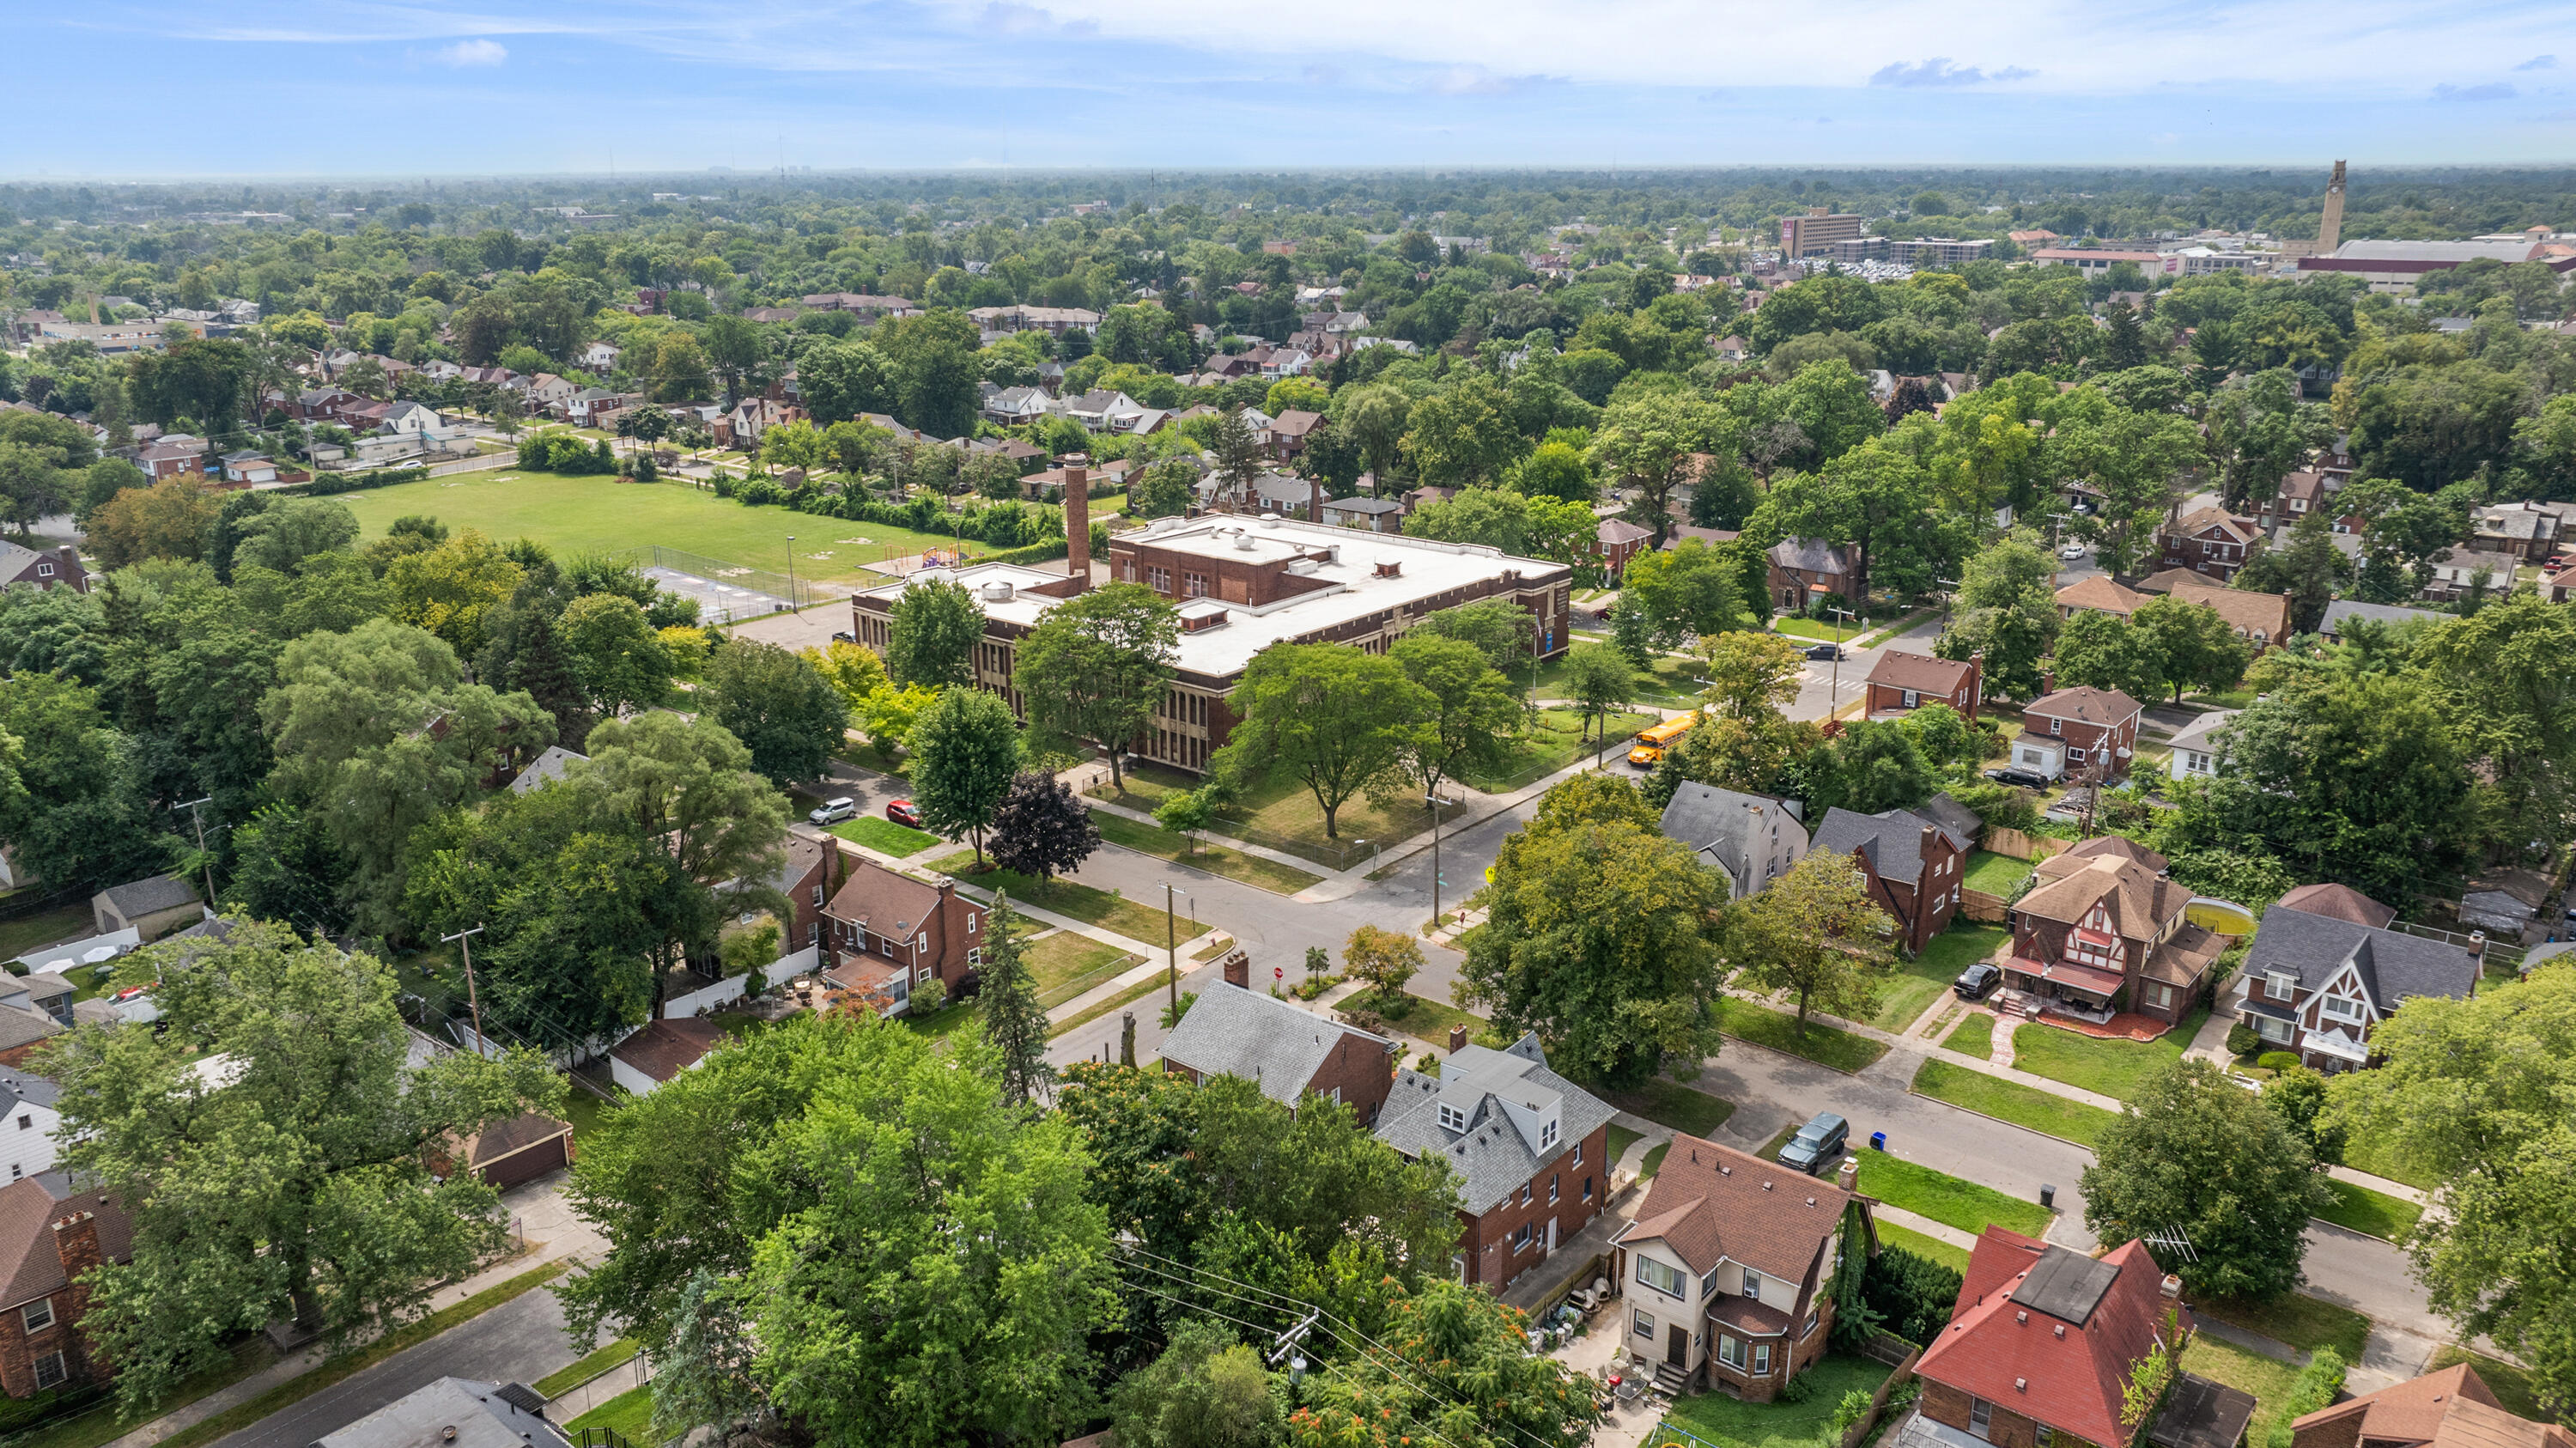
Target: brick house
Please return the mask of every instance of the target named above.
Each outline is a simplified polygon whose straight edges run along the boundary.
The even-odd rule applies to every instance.
[[[1326,426],[1326,420],[1321,414],[1301,409],[1288,409],[1282,411],[1271,423],[1268,442],[1272,456],[1281,461],[1289,461],[1302,453],[1311,437]]]
[[[2234,1002],[2238,1018],[2255,1029],[2269,1049],[2294,1050],[2310,1068],[2329,1073],[2361,1068],[2369,1063],[2368,1036],[2405,1000],[2420,996],[2465,999],[2475,992],[2481,957],[2472,950],[2363,922],[2394,919],[2385,906],[2353,891],[2334,896],[2319,891],[2284,897],[2265,910],[2245,961],[2242,986]]]
[[[791,913],[785,922],[781,945],[782,954],[820,945],[825,913],[834,882],[830,873],[840,854],[829,842],[792,835],[787,843],[785,859],[767,883],[787,901]]]
[[[2576,1432],[2564,1426],[2520,1418],[2505,1409],[2470,1364],[2463,1362],[2307,1414],[2291,1422],[2292,1448],[2496,1448],[2576,1448]]]
[[[2470,546],[2477,551],[2518,554],[2524,561],[2537,563],[2548,559],[2561,543],[2566,527],[2568,505],[2522,501],[2478,507],[2473,516]]]
[[[49,1171],[0,1187],[0,1260],[10,1264],[6,1290],[0,1293],[0,1391],[21,1399],[68,1382],[85,1381],[105,1371],[77,1327],[90,1301],[90,1291],[75,1279],[104,1262],[130,1259],[133,1223],[119,1202],[95,1191],[78,1191],[67,1174]]]
[[[1612,517],[1600,520],[1594,538],[1586,546],[1586,554],[1599,564],[1604,582],[1615,586],[1631,560],[1652,541],[1652,531],[1624,519]]]
[[[953,997],[966,974],[982,964],[984,905],[958,893],[953,879],[930,881],[871,861],[843,856],[847,874],[821,910],[825,984],[874,1003],[881,1014],[897,1014],[908,1008],[913,990],[936,978]]]
[[[1437,1076],[1399,1069],[1374,1133],[1409,1159],[1440,1156],[1460,1180],[1462,1236],[1454,1264],[1463,1281],[1499,1291],[1579,1233],[1608,1202],[1607,1132],[1614,1109],[1549,1069],[1537,1036],[1531,1032],[1503,1051],[1465,1044],[1451,1053]]]
[[[1889,913],[1896,925],[1895,942],[1916,954],[1951,922],[1962,897],[1965,858],[1972,845],[1972,838],[1924,813],[1894,808],[1871,816],[1833,807],[1818,824],[1811,843],[1810,853],[1847,855],[1860,871],[1871,900]]]
[[[1774,545],[1765,553],[1768,561],[1768,589],[1773,610],[1782,613],[1803,613],[1811,599],[1833,594],[1849,601],[1857,597],[1857,554],[1849,545],[1832,545],[1816,538],[1791,538]]]
[[[2093,1020],[2124,1009],[2173,1024],[2193,1007],[2224,942],[2185,918],[2192,891],[2168,877],[2165,857],[2119,836],[2099,836],[2039,863],[2032,888],[2008,912],[2013,935],[2012,955],[2001,963],[2007,988],[2029,995],[2044,1008]]]
[[[2132,1241],[2097,1259],[1990,1225],[1976,1243],[1951,1322],[1923,1352],[1914,1369],[1923,1383],[1918,1415],[1952,1434],[1898,1432],[1899,1448],[1923,1441],[1944,1444],[1989,1444],[1996,1448],[2069,1448],[2068,1441],[2118,1448],[2136,1436],[2122,1421],[2123,1387],[2164,1334],[2169,1310],[2182,1334],[2191,1331],[2193,1316],[2179,1302],[2180,1282],[2161,1273],[2142,1242]]]
[[[2164,568],[2186,568],[2225,583],[2246,563],[2251,546],[2263,535],[2256,525],[2212,507],[2203,507],[2166,524],[2159,532],[2160,558]]]
[[[65,586],[76,592],[87,593],[89,576],[73,545],[60,545],[43,550],[31,549],[16,543],[0,542],[0,588],[27,586],[46,590]]]
[[[2024,706],[2023,732],[2013,740],[2011,762],[2018,767],[2034,769],[2053,779],[2066,775],[2085,776],[2098,766],[2106,766],[2104,780],[2115,783],[2128,773],[2143,710],[2141,705],[2121,691],[2080,686],[2052,691]]]
[[[1868,1202],[1854,1191],[1855,1161],[1830,1184],[1712,1141],[1676,1134],[1634,1221],[1614,1237],[1613,1264],[1627,1312],[1619,1325],[1628,1356],[1654,1362],[1656,1386],[1667,1393],[1685,1390],[1706,1374],[1709,1384],[1747,1401],[1767,1402],[1827,1351],[1834,1310],[1832,1290],[1846,1213],[1857,1208],[1868,1223]]]
[[[1972,721],[1982,705],[1982,654],[1960,662],[1891,649],[1882,653],[1867,679],[1865,716],[1872,721],[1900,715],[1928,703],[1944,703]]]
[[[1245,963],[1229,961],[1223,984],[1204,991],[1158,1048],[1165,1071],[1199,1082],[1221,1074],[1255,1081],[1267,1098],[1293,1107],[1309,1092],[1349,1106],[1362,1127],[1375,1127],[1387,1102],[1400,1048],[1391,1040],[1313,1013],[1249,987]]]

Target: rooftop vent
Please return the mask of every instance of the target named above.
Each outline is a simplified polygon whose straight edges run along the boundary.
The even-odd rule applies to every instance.
[[[2026,1392],[2027,1388],[2027,1378],[2016,1377],[2015,1382],[2015,1387],[2017,1392]]]
[[[1250,552],[1256,549],[1257,543],[1248,530],[1236,529],[1232,539],[1232,545],[1236,550]]]
[[[1012,600],[1014,593],[1014,585],[1006,580],[996,580],[984,584],[981,591],[982,600],[987,603],[1007,603]]]
[[[2029,1319],[2029,1315],[2027,1311],[2016,1311],[2015,1317],[2016,1323],[2026,1325]]]
[[[1276,513],[1265,514],[1261,521],[1261,526],[1267,529],[1274,529],[1279,526],[1280,518]],[[1276,502],[1269,505],[1276,508]]]
[[[1381,578],[1394,578],[1401,575],[1401,560],[1392,556],[1380,555],[1375,559],[1374,576]]]
[[[1316,559],[1302,557],[1289,561],[1284,570],[1289,574],[1299,576],[1313,575],[1320,566]]]
[[[2054,1331],[2055,1338],[2064,1339],[2066,1332],[2066,1328],[2064,1324],[2060,1323],[2055,1326]]]

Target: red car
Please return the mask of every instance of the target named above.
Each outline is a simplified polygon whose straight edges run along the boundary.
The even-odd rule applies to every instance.
[[[888,803],[885,809],[885,815],[891,822],[917,829],[921,828],[921,819],[913,803],[907,799],[898,799]]]

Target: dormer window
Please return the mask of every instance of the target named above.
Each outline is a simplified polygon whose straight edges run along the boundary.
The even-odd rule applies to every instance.
[[[1457,1107],[1447,1102],[1441,1102],[1438,1107],[1438,1122],[1444,1130],[1463,1133],[1467,1128],[1467,1118],[1465,1113]]]
[[[1552,1146],[1556,1142],[1559,1131],[1559,1123],[1553,1119],[1542,1124],[1540,1139],[1540,1145],[1542,1149]]]
[[[2340,996],[2327,996],[2320,1005],[2324,1015],[2340,1020],[2355,1021],[2361,1019],[2363,1012],[2362,1003],[2356,999]]]
[[[2295,978],[2286,972],[2276,971],[2267,971],[2266,976],[2268,994],[2277,999],[2285,1000],[2291,997],[2295,988]]]

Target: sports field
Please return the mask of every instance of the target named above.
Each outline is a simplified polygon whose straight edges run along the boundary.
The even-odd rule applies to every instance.
[[[749,507],[682,483],[632,484],[601,476],[561,476],[507,469],[459,474],[335,496],[356,514],[368,539],[383,534],[394,518],[425,513],[458,530],[471,526],[498,541],[530,536],[562,554],[657,546],[684,549],[731,563],[784,573],[789,564],[788,534],[794,534],[794,572],[800,580],[855,581],[863,566],[887,557],[886,544],[902,555],[950,545],[950,539],[895,527],[803,514],[779,507]]]

